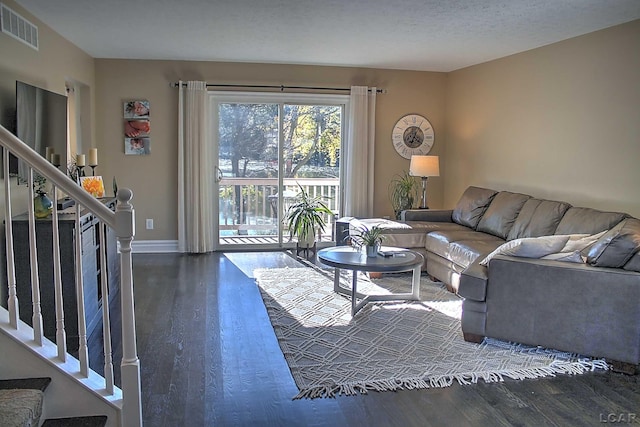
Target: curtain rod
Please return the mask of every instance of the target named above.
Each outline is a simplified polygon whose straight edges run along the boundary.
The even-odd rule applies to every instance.
[[[282,92],[286,89],[298,89],[315,90],[338,91],[350,91],[350,88],[319,87],[306,86],[268,85],[257,85],[235,84],[208,84],[207,82],[206,87],[233,88],[241,88],[264,89],[277,89]],[[376,89],[376,93],[385,94],[387,93],[387,89]],[[170,83],[170,87],[178,87],[180,83],[176,82],[177,83]],[[187,84],[183,83],[183,88]]]

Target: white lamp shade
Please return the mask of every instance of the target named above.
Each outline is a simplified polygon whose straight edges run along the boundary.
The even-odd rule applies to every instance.
[[[412,155],[410,163],[409,174],[413,176],[423,177],[436,176],[440,176],[439,169],[439,156],[428,156]]]

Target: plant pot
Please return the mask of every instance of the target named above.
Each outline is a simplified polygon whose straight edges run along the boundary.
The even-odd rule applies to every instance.
[[[380,243],[376,243],[375,245],[367,245],[366,248],[366,256],[372,258],[377,257],[378,252],[380,248]]]
[[[42,193],[44,194],[39,194],[35,197],[33,202],[34,204],[34,214],[36,218],[40,219],[47,218],[51,214],[53,203],[46,193]]]
[[[298,241],[297,245],[298,247],[307,248],[313,247],[315,243],[315,237],[316,237],[313,229],[307,229],[307,232],[298,236]]]

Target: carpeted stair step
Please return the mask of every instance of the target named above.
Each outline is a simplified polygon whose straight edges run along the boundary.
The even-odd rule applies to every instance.
[[[32,425],[36,426],[39,425],[42,409],[44,395],[44,391],[52,380],[49,378],[29,378],[27,379],[18,379],[0,380],[0,426],[6,427]]]
[[[51,378],[44,377],[42,378],[33,378],[11,379],[0,380],[0,390],[7,389],[35,389],[44,392],[48,386],[51,382]]]
[[[54,419],[48,419],[43,423],[42,427],[102,427],[106,425],[107,421],[107,416],[89,416],[85,417],[64,418]]]

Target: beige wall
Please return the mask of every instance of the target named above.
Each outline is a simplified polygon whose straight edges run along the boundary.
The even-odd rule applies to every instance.
[[[448,74],[446,120],[447,135],[444,166],[444,205],[450,208],[468,185],[476,185],[531,194],[538,197],[567,201],[575,205],[622,211],[640,217],[640,79],[640,20],[498,60],[456,71]]]
[[[428,117],[437,133],[431,154],[440,154],[445,145],[444,124],[444,97],[446,74],[436,73],[367,69],[309,66],[201,62],[122,60],[96,60],[97,135],[100,154],[100,166],[97,171],[105,177],[109,188],[113,176],[117,177],[119,187],[130,187],[134,193],[134,205],[136,209],[136,240],[177,240],[177,89],[170,87],[170,83],[181,80],[203,80],[214,83],[348,87],[352,85],[368,85],[387,89],[388,93],[377,96],[376,123],[375,193],[374,208],[376,216],[393,215],[387,192],[388,184],[394,175],[408,169],[409,161],[397,154],[391,143],[391,130],[396,121],[405,114],[418,113]],[[122,102],[132,99],[148,99],[151,106],[151,156],[124,156],[122,126]],[[428,182],[430,206],[437,207],[442,204],[441,179],[434,178]],[[145,218],[154,218],[154,230],[145,230]]]
[[[36,50],[0,32],[0,124],[12,130],[14,125],[15,117],[15,85],[18,80],[61,94],[65,94],[65,83],[69,81],[82,82],[90,88],[94,87],[94,59],[66,40],[23,9],[12,0],[2,0],[5,4],[39,27],[39,50]],[[13,208],[16,213],[26,210],[26,186],[22,185],[13,189],[15,194]],[[4,197],[0,197],[0,218],[4,219]],[[93,96],[91,96],[89,109],[93,109]]]

